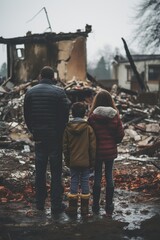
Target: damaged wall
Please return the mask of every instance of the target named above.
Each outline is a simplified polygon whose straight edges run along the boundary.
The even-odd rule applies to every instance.
[[[140,55],[136,55],[137,59],[136,60],[133,54],[133,58],[136,65],[137,69],[139,73],[144,79],[148,86],[150,91],[157,91],[159,90],[160,80],[160,74],[159,77],[157,79],[151,80],[149,78],[149,67],[152,66],[157,66],[157,69],[160,65],[160,55],[144,55],[146,56]],[[113,78],[118,79],[119,85],[120,86],[127,89],[136,90],[138,89],[138,85],[137,80],[136,82],[134,78],[131,82],[129,78],[133,78],[133,74],[131,74],[130,68],[130,64],[128,61],[128,60],[121,59],[116,63],[115,61],[113,64],[113,70],[112,74]]]
[[[58,70],[60,79],[64,80],[64,82],[67,82],[74,79],[77,80],[83,81],[86,80],[86,39],[83,37],[79,37],[73,40],[64,41],[60,41],[58,45],[59,51],[58,57],[58,61],[59,63],[57,68]]]
[[[86,40],[90,31],[91,33],[91,26],[86,24],[85,31],[78,30],[74,33],[63,33],[55,34],[57,33],[32,34],[29,31],[25,37],[21,37],[6,39],[0,36],[0,44],[7,44],[7,54],[8,76],[13,83],[20,84],[24,82],[37,79],[40,71],[43,66],[48,65],[56,68],[58,72],[57,76],[61,81],[67,82],[74,79],[76,80],[85,81],[87,73],[86,65],[87,67],[86,46]]]
[[[17,83],[17,81],[20,83],[36,79],[38,78],[40,70],[43,66],[48,65],[55,66],[57,61],[58,51],[58,47],[56,43],[53,43],[49,44],[25,44],[24,51],[24,59],[17,58],[17,60],[14,64],[13,69],[13,75],[12,73],[13,78]]]

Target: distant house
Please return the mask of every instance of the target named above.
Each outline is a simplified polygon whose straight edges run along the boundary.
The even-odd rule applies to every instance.
[[[137,70],[139,73],[141,77],[147,85],[150,91],[159,91],[160,89],[160,55],[132,55],[132,57],[136,66]],[[121,56],[116,56],[112,64],[112,78],[118,80],[118,84],[120,87],[132,90],[138,91],[139,89],[139,85],[137,80],[132,70],[129,62],[127,58],[119,57]]]
[[[78,30],[74,33],[58,33],[48,32],[41,34],[33,34],[29,32],[23,37],[10,38],[6,38],[0,37],[0,44],[5,44],[7,47],[7,78],[10,78],[12,82],[17,84],[37,79],[41,68],[46,65],[51,66],[57,70],[56,77],[64,82],[67,82],[73,79],[83,81],[85,81],[87,73],[86,67],[87,63],[86,50],[86,42],[88,35],[91,31],[91,25],[86,25],[84,31]]]

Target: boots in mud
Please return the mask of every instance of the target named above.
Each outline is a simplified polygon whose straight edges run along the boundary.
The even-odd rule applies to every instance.
[[[92,209],[93,213],[98,214],[100,209],[99,203],[101,190],[101,187],[97,186],[93,186],[93,202]]]
[[[76,215],[77,214],[78,200],[78,194],[70,194],[72,193],[68,194],[69,204],[68,208],[65,210],[66,213],[70,215]]]
[[[88,194],[82,194],[80,195],[81,199],[81,215],[83,216],[87,216],[89,213],[89,203],[90,193]]]
[[[114,194],[114,187],[107,187],[106,190],[106,204],[105,209],[107,218],[108,217],[112,217],[112,214],[114,210],[113,196]]]

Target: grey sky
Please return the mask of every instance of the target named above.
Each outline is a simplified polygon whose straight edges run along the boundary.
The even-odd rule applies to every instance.
[[[104,48],[105,45],[110,45],[114,50],[117,46],[120,50],[123,49],[122,37],[131,44],[129,45],[133,50],[134,46],[131,42],[131,38],[134,26],[133,16],[135,15],[135,8],[137,4],[141,2],[141,0],[83,0],[80,1],[76,0],[26,0],[0,0],[0,36],[7,38],[20,36],[24,36],[28,30],[33,32],[31,33],[43,33],[49,27],[45,13],[43,10],[30,22],[26,22],[31,19],[44,7],[46,8],[52,29],[52,31],[57,33],[62,32],[74,32],[78,29],[84,30],[86,24],[92,25],[92,33],[89,34],[87,41],[87,51],[88,59],[91,60],[96,56],[97,51]],[[4,55],[5,51],[4,46],[0,45],[0,65],[4,60]]]

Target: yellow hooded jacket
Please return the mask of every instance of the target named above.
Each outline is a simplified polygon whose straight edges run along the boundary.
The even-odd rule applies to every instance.
[[[96,154],[96,138],[93,130],[91,126],[83,119],[79,121],[70,121],[67,125],[64,132],[63,139],[63,146],[64,160],[67,166],[70,167],[94,167]]]

